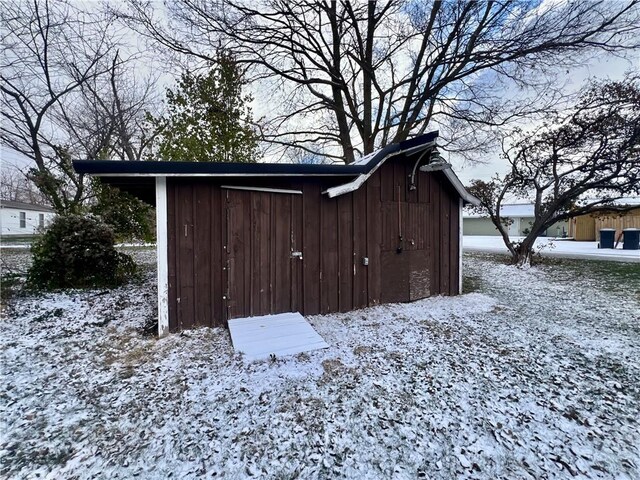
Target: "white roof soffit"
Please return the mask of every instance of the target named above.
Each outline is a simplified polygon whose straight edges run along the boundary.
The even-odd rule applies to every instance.
[[[330,188],[323,192],[328,195],[329,198],[333,198],[356,190],[364,183],[376,172],[378,168],[386,162],[388,158],[399,154],[418,151],[430,148],[436,145],[435,139],[434,141],[415,147],[394,152],[387,155],[374,166],[368,173],[360,175],[350,182]]]
[[[479,199],[467,192],[464,186],[457,176],[451,168],[443,169],[443,172],[465,203],[466,203],[478,206],[480,203]]]

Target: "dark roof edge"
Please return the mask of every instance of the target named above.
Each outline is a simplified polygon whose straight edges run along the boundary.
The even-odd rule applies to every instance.
[[[285,175],[358,175],[361,171],[363,166],[311,164],[242,163],[185,162],[155,161],[124,161],[102,160],[77,160],[72,162],[74,169],[79,173],[100,176],[126,176],[130,177],[141,176],[262,176]]]
[[[79,160],[73,161],[73,167],[79,173],[100,176],[196,176],[200,175],[207,176],[300,176],[304,175],[315,176],[355,176],[367,173],[374,168],[386,157],[397,152],[408,150],[433,141],[437,138],[439,132],[435,131],[412,139],[389,145],[379,150],[370,161],[365,164],[340,165],[332,164],[296,164],[274,163],[225,163],[203,162],[141,161],[87,160]]]
[[[329,193],[330,198],[356,189],[388,158],[402,152],[414,151],[434,146],[439,134],[437,130],[403,141],[388,145],[377,151],[367,163],[346,165],[326,164],[245,163],[183,162],[155,161],[78,160],[73,162],[74,169],[79,173],[92,175],[113,177],[198,176],[238,177],[243,176],[347,176],[356,178],[341,186],[333,187]],[[447,169],[444,174],[465,203],[477,204],[477,199],[469,194],[452,170]]]

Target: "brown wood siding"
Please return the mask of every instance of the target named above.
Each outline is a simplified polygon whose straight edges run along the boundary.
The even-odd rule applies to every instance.
[[[212,222],[210,217],[211,207],[211,196],[208,188],[202,184],[196,184],[193,189],[194,195],[194,226],[193,230],[194,244],[194,286],[198,286],[194,290],[195,313],[194,318],[196,325],[208,325],[213,315],[213,305],[211,301],[212,281],[211,275],[212,235]]]
[[[382,237],[381,193],[385,182],[382,181],[380,170],[379,170],[371,176],[362,188],[366,188],[367,204],[366,210],[367,214],[367,255],[369,264],[366,268],[367,272],[367,290],[368,306],[378,305],[381,301],[381,282],[382,272],[380,260]]]
[[[224,282],[225,274],[224,267],[225,253],[221,247],[225,244],[225,230],[223,227],[223,202],[221,189],[212,187],[204,183],[204,188],[210,190],[211,209],[208,216],[211,220],[211,234],[212,242],[210,246],[212,253],[209,268],[211,276],[211,283],[212,289],[209,294],[210,301],[212,304],[212,316],[209,320],[209,325],[216,326],[223,324],[223,319],[225,316],[225,304],[223,297],[225,291]]]
[[[300,310],[305,315],[350,310],[383,303],[414,300],[431,295],[454,295],[458,293],[459,251],[459,198],[440,173],[417,172],[414,191],[408,185],[414,162],[398,159],[384,163],[359,190],[331,199],[321,192],[329,186],[343,183],[343,179],[283,179],[271,184],[266,180],[256,180],[255,186],[303,190],[303,195],[222,188],[218,179],[168,179],[169,263],[169,304],[170,328],[175,331],[199,325],[223,326],[229,318]],[[301,259],[293,253],[302,252]]]
[[[338,225],[338,258],[339,264],[338,279],[338,291],[339,307],[340,311],[345,312],[353,309],[354,252],[353,211],[353,194],[349,194],[337,197]]]
[[[440,235],[439,239],[440,255],[440,266],[439,270],[440,278],[440,288],[439,293],[445,295],[449,295],[449,275],[451,259],[450,252],[450,230],[451,212],[450,203],[447,193],[440,189]]]
[[[362,188],[353,193],[352,198],[353,238],[353,299],[352,304],[353,308],[365,308],[368,304],[368,300],[367,295],[368,285],[367,281],[368,267],[363,265],[363,259],[368,256],[367,249],[367,192],[366,188]]]
[[[321,226],[319,230],[320,240],[320,255],[321,259],[320,282],[321,313],[326,313],[339,311],[339,293],[338,295],[339,281],[338,246],[338,202],[334,199],[329,199],[324,194],[321,198],[321,205],[320,214]]]
[[[178,313],[177,317],[179,326],[182,329],[194,327],[194,310],[195,306],[194,289],[194,250],[193,245],[194,241],[193,230],[193,184],[181,184],[176,193],[177,214],[176,217],[177,222],[176,226],[177,246],[178,250],[181,254],[180,265],[180,273],[177,284],[178,286]]]
[[[304,196],[292,197],[291,208],[291,230],[292,234],[291,241],[291,252],[299,252],[303,255],[301,259],[292,259],[290,263],[291,269],[291,281],[290,285],[291,291],[291,311],[299,311],[303,310],[303,275],[304,253],[304,231],[303,220]]]
[[[169,300],[168,304],[169,326],[170,330],[175,332],[179,327],[177,320],[177,273],[176,259],[180,255],[177,251],[176,230],[176,210],[175,197],[177,189],[173,182],[168,182],[167,195],[167,221],[168,225],[167,232],[168,281],[168,294]]]
[[[322,197],[320,184],[316,182],[309,182],[304,184],[303,189],[303,234],[304,244],[302,249],[303,253],[303,305],[300,311],[309,312],[306,314],[316,314],[320,313],[321,283],[320,279],[321,265],[321,242],[320,201]]]
[[[442,221],[440,200],[441,196],[441,191],[435,175],[429,175],[431,198],[430,220],[428,226],[429,231],[428,237],[431,244],[431,291],[433,295],[441,294],[440,283],[441,245],[441,225]]]
[[[451,208],[450,219],[450,241],[449,245],[450,267],[450,272],[449,276],[450,280],[450,295],[458,295],[460,292],[459,276],[460,266],[459,262],[460,244],[460,199],[450,195],[450,204]]]

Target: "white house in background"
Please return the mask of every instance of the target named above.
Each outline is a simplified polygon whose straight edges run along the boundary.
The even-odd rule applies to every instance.
[[[40,228],[48,225],[56,215],[54,211],[51,207],[14,201],[0,200],[0,219],[1,233],[2,237],[16,236],[28,236],[36,234]]]
[[[527,234],[535,219],[534,208],[534,204],[506,204],[501,207],[501,216],[510,218],[513,221],[509,227],[509,237],[522,236]],[[500,235],[488,216],[484,216],[480,214],[465,211],[463,214],[463,235],[476,235],[495,236]],[[568,221],[563,221],[555,224],[542,234],[545,236],[552,237],[560,237],[567,236],[569,229],[569,225]]]

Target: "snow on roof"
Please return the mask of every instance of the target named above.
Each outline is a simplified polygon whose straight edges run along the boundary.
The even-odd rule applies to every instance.
[[[525,204],[506,204],[501,207],[500,214],[503,217],[534,217],[534,205],[529,203]],[[466,212],[463,214],[463,218],[487,218],[488,216],[484,214],[476,213],[472,213]]]
[[[531,217],[535,216],[534,211],[534,204],[506,204],[501,209],[501,216],[518,217]]]
[[[15,209],[35,211],[50,212],[54,212],[53,208],[49,206],[37,205],[24,202],[4,200],[0,200],[0,208],[11,208]]]
[[[504,204],[501,208],[500,213],[502,217],[535,217],[533,203],[515,203],[513,204]],[[620,206],[640,206],[640,197],[624,197],[611,202],[612,204]],[[471,212],[465,210],[462,218],[488,218],[488,215],[479,213]],[[596,198],[589,198],[583,200],[588,203],[599,200]]]
[[[379,152],[379,150],[376,150],[368,154],[353,162],[352,165],[365,165],[369,163]]]

